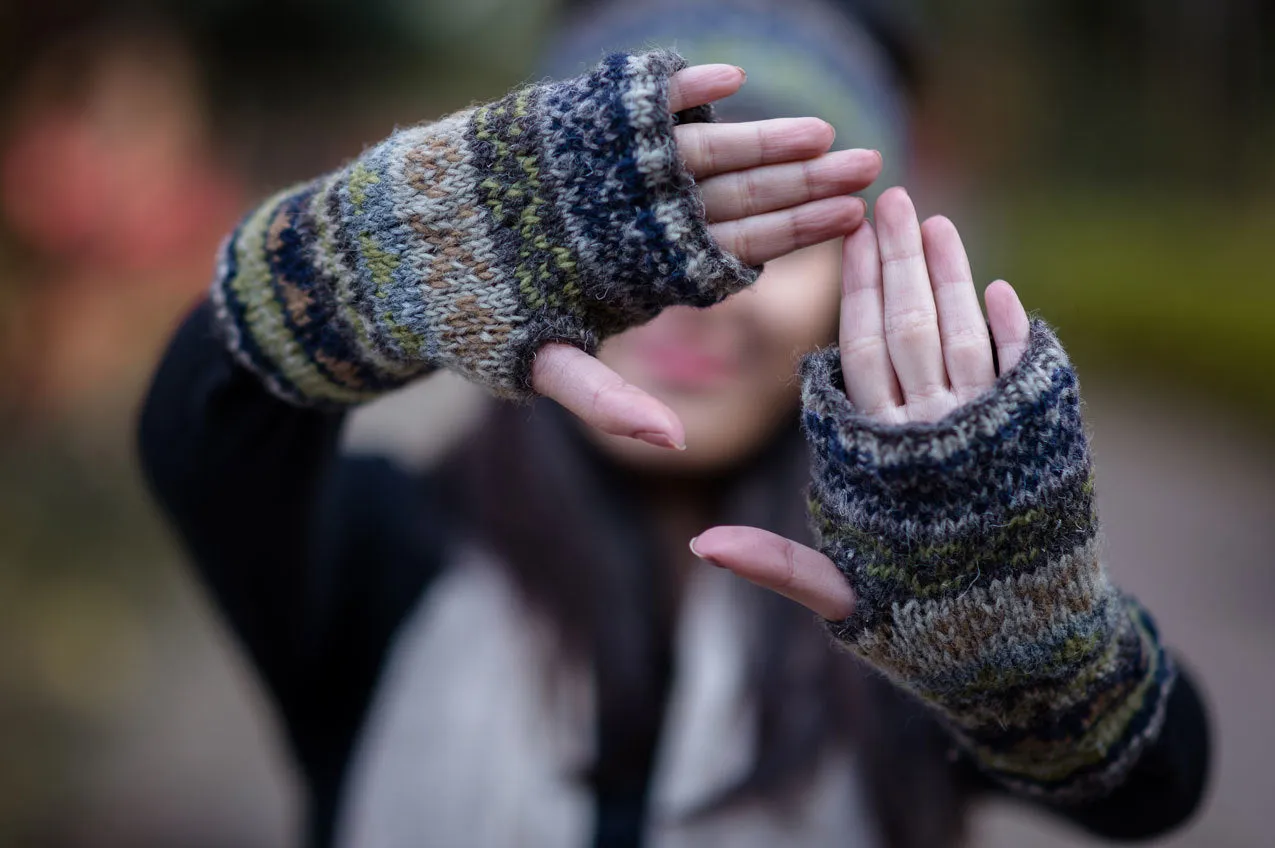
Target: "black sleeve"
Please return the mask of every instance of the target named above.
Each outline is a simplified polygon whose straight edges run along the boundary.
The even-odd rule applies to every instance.
[[[1210,760],[1210,735],[1207,715],[1201,697],[1188,673],[1181,668],[1166,705],[1165,722],[1157,741],[1145,751],[1124,783],[1108,797],[1085,804],[1059,808],[1060,813],[1090,832],[1115,840],[1141,840],[1162,835],[1181,825],[1197,811],[1205,794]]]
[[[139,432],[140,458],[151,489],[175,528],[203,579],[264,680],[278,708],[312,794],[312,823],[323,831],[393,631],[415,603],[442,560],[445,519],[428,481],[407,475],[384,459],[339,457],[336,450],[342,415],[291,406],[269,394],[252,374],[236,364],[213,334],[211,308],[204,302],[185,320],[168,348],[142,409]]]
[[[1164,725],[1156,742],[1143,753],[1123,784],[1108,796],[1082,804],[1045,805],[1050,812],[1069,820],[1092,834],[1114,841],[1137,841],[1162,836],[1183,824],[1198,810],[1205,794],[1210,766],[1210,734],[1207,713],[1197,688],[1185,669],[1179,668],[1179,675],[1167,701]],[[975,765],[964,761],[971,780],[979,787],[998,792],[1005,791],[981,774],[974,775]]]

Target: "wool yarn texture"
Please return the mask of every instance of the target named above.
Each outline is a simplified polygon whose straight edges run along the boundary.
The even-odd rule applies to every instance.
[[[1160,728],[1175,672],[1147,612],[1111,584],[1101,558],[1090,451],[1082,420],[1077,376],[1054,333],[1040,320],[1032,320],[1028,347],[1018,365],[999,377],[994,389],[935,423],[881,425],[856,411],[844,392],[839,353],[835,347],[810,355],[803,363],[803,426],[814,457],[810,512],[819,548],[835,562],[857,594],[852,616],[826,625],[841,644],[938,711],[967,755],[988,774],[1013,790],[1065,803],[1100,797],[1118,785]]]
[[[701,198],[676,149],[673,130],[678,122],[713,120],[706,106],[671,115],[668,100],[669,77],[687,63],[672,51],[612,55],[589,73],[570,80],[526,86],[497,101],[397,132],[336,172],[280,193],[249,214],[225,243],[211,292],[220,329],[230,350],[276,394],[293,403],[338,406],[363,402],[439,368],[451,369],[505,398],[530,398],[530,370],[537,349],[549,342],[566,342],[593,353],[603,338],[650,319],[668,305],[710,306],[755,280],[758,272],[719,248],[710,236]]]

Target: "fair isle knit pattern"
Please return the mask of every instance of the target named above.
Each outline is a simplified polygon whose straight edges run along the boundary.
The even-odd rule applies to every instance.
[[[668,101],[668,78],[686,63],[673,52],[659,51],[639,55],[613,54],[589,74],[564,82],[530,85],[501,99],[431,123],[401,130],[337,172],[283,192],[250,213],[224,246],[211,294],[223,334],[236,357],[280,396],[297,404],[344,405],[369,399],[437,368],[449,368],[505,397],[528,398],[530,365],[542,344],[559,340],[593,352],[604,337],[649,320],[670,304],[710,306],[755,280],[757,273],[717,247],[709,234],[700,197],[676,150]],[[711,111],[703,107],[679,115],[682,121],[712,120]]]
[[[815,457],[810,509],[819,545],[849,580],[859,599],[850,619],[827,624],[840,643],[939,711],[963,748],[989,774],[1016,791],[1067,803],[1103,795],[1119,784],[1144,748],[1158,735],[1174,673],[1147,612],[1111,585],[1099,555],[1091,461],[1074,370],[1052,331],[1039,320],[1032,322],[1028,349],[1017,366],[1000,377],[993,390],[933,424],[885,425],[866,419],[846,399],[837,348],[812,354],[803,365],[803,425]]]

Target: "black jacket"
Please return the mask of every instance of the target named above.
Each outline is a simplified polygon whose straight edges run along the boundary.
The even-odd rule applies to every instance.
[[[271,396],[250,373],[237,366],[213,335],[209,307],[202,305],[187,318],[168,349],[142,410],[139,439],[142,462],[152,490],[180,535],[202,577],[263,678],[280,713],[309,795],[309,839],[315,845],[329,844],[349,763],[396,628],[418,603],[445,560],[454,525],[451,500],[430,475],[410,475],[384,459],[344,457],[337,448],[342,415],[291,406]],[[1159,741],[1144,753],[1126,785],[1104,800],[1054,811],[1092,832],[1115,839],[1149,838],[1173,828],[1193,814],[1204,793],[1209,753],[1207,722],[1199,697],[1185,672],[1176,684]],[[599,805],[597,844],[637,844],[646,774],[637,774],[635,798],[610,798]]]

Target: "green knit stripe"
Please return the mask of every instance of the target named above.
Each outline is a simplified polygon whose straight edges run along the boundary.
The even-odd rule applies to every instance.
[[[521,184],[526,186],[527,204],[522,209],[519,220],[519,232],[522,240],[516,273],[523,291],[535,286],[537,279],[548,279],[554,276],[546,264],[534,267],[534,251],[548,252],[556,268],[561,272],[563,283],[558,291],[569,309],[578,314],[581,310],[582,292],[577,264],[571,250],[548,241],[548,230],[543,225],[542,215],[547,212],[547,200],[540,179],[537,157],[533,154],[516,154],[515,157],[525,177]],[[507,134],[515,139],[523,133],[519,120],[529,117],[533,89],[527,88],[519,92],[514,100],[514,106]]]
[[[954,723],[970,732],[989,727],[1027,727],[1046,716],[1065,712],[1081,702],[1093,700],[1095,709],[1104,703],[1103,696],[1095,693],[1103,680],[1111,677],[1118,669],[1123,629],[1111,636],[1103,650],[1082,666],[1075,677],[1061,679],[1052,685],[1047,683],[1016,693],[1011,706],[1003,703],[992,704],[987,696],[1002,691],[1010,691],[1013,687],[999,687],[966,691],[964,702],[959,695],[948,695],[944,710],[950,714]],[[1132,629],[1132,622],[1123,623],[1124,629]],[[1118,691],[1119,684],[1113,684]]]
[[[357,403],[368,398],[364,393],[352,390],[331,381],[311,362],[305,351],[286,326],[282,304],[277,300],[273,277],[266,255],[266,240],[269,226],[278,207],[297,191],[296,186],[275,195],[256,209],[245,222],[234,247],[239,272],[227,283],[243,305],[247,328],[262,351],[271,361],[276,369],[307,397],[347,403]]]
[[[379,371],[395,377],[408,377],[419,369],[419,365],[411,365],[382,356],[369,336],[366,317],[355,307],[352,273],[343,262],[333,236],[333,227],[327,216],[332,193],[338,191],[343,182],[344,171],[326,179],[311,201],[311,218],[314,223],[314,262],[319,272],[334,282],[335,298],[345,325],[354,336],[358,349]]]
[[[981,745],[975,750],[979,760],[987,767],[1002,772],[1048,783],[1060,781],[1080,770],[1102,763],[1113,746],[1125,739],[1131,721],[1143,708],[1156,683],[1160,670],[1161,656],[1151,635],[1140,620],[1132,620],[1147,660],[1146,671],[1136,686],[1119,706],[1104,713],[1081,738],[1052,742],[1026,742],[1007,752]]]
[[[480,186],[484,193],[484,199],[495,220],[504,222],[512,215],[506,207],[506,200],[519,201],[529,196],[534,197],[534,189],[528,180],[526,171],[513,152],[509,143],[496,127],[517,119],[526,110],[525,91],[515,96],[512,110],[508,98],[493,104],[479,107],[474,114],[475,137],[480,141],[491,144],[495,151],[492,171],[494,175],[483,180]],[[532,234],[527,229],[526,211],[529,203],[518,216],[519,231],[522,238],[514,273],[523,302],[533,310],[560,309],[563,304],[558,292],[553,290],[541,291],[535,284],[535,276],[525,263],[529,254],[528,239]],[[502,184],[500,178],[515,169],[522,172],[524,178],[511,184]]]
[[[970,535],[944,544],[919,546],[902,551],[882,541],[878,534],[845,524],[834,524],[827,519],[816,503],[812,505],[812,514],[824,542],[853,550],[871,563],[862,569],[870,578],[880,581],[919,599],[931,599],[965,590],[976,575],[1011,570],[1018,571],[1036,560],[1056,542],[1060,518],[1058,511],[1049,504],[1030,509],[1006,520],[996,532],[981,536]],[[1093,501],[1093,478],[1091,473],[1080,489],[1088,502],[1088,514],[1074,523],[1092,533],[1096,523],[1096,505]]]
[[[1012,653],[1016,645],[1040,645],[1061,622],[1072,623],[1105,610],[1116,600],[1097,559],[1097,539],[1091,540],[1037,570],[970,587],[955,597],[924,601],[916,600],[895,606],[889,618],[852,636],[854,646],[866,659],[919,688],[922,681],[939,679],[968,680],[975,671],[1002,664],[998,658]],[[957,685],[953,682],[944,689],[943,699],[960,698],[964,689],[981,690],[982,686]]]

